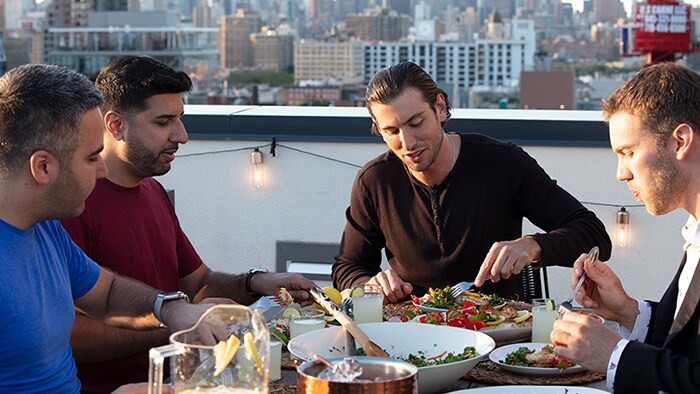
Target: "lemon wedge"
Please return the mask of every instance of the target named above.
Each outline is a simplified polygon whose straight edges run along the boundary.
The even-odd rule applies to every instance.
[[[498,320],[485,322],[486,325],[497,325],[502,323],[507,319],[503,316],[501,316],[499,315],[500,318]]]
[[[333,287],[323,287],[322,289],[325,293],[331,300],[333,302],[337,305],[340,305],[342,302],[342,298],[343,298],[341,294],[338,290]]]
[[[350,288],[349,288],[341,291],[340,293],[343,299],[348,298],[352,297],[351,296],[352,289]]]
[[[293,317],[297,317],[301,316],[301,312],[295,308],[291,307],[287,308],[283,311],[282,317],[286,319],[289,319]]]
[[[462,294],[464,295],[472,297],[481,298],[481,295],[478,293],[476,293],[471,291],[467,291]]]
[[[262,373],[262,364],[257,350],[255,345],[253,335],[249,332],[244,333],[244,342],[247,355],[251,356],[255,362],[258,371]]]
[[[520,323],[525,321],[531,317],[531,312],[530,312],[526,310],[520,310],[519,312],[518,310],[517,317],[513,320],[517,323]]]
[[[221,341],[216,345],[214,347],[213,351],[215,359],[215,370],[213,376],[217,376],[223,372],[230,362],[236,353],[240,345],[240,341],[235,335],[231,335],[227,341]]]

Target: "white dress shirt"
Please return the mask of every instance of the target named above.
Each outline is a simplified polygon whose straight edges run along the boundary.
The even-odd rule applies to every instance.
[[[691,215],[681,231],[683,237],[686,241],[683,248],[687,255],[684,267],[680,274],[678,286],[679,287],[674,317],[677,316],[691,282],[693,276],[700,260],[700,228],[698,221]],[[620,325],[620,333],[623,337],[617,344],[612,353],[609,361],[606,382],[607,386],[614,391],[613,384],[618,363],[623,351],[629,341],[638,341],[642,342],[646,338],[651,318],[651,308],[650,304],[644,301],[638,300],[638,312],[634,327],[631,333]]]

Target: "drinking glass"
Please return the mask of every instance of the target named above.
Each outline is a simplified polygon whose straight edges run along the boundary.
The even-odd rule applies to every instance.
[[[383,322],[383,313],[382,313],[384,294],[380,285],[365,284],[364,289],[364,293],[362,296],[352,297],[353,303],[353,308],[354,322],[358,323]]]
[[[553,310],[547,310],[547,304],[553,302],[553,300],[544,298],[532,299],[533,306],[532,311],[532,342],[537,343],[551,343],[550,336],[557,313],[557,307],[555,306]]]
[[[290,339],[294,338],[299,335],[315,330],[324,328],[326,323],[324,312],[319,310],[311,310],[300,316],[295,316],[291,317],[289,322],[290,332]]]
[[[270,363],[268,381],[276,381],[281,379],[281,360],[282,342],[275,340],[270,339]]]

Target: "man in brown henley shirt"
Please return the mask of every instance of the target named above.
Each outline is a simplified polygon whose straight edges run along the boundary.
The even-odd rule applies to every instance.
[[[428,287],[443,287],[464,280],[476,280],[482,291],[516,299],[522,290],[517,276],[523,268],[532,263],[571,266],[575,259],[595,245],[599,246],[601,259],[606,260],[610,257],[611,242],[604,226],[597,217],[547,175],[535,160],[514,144],[501,142],[479,134],[445,133],[443,126],[450,116],[449,98],[421,67],[405,62],[380,71],[367,88],[367,105],[373,120],[373,131],[383,137],[390,150],[366,164],[357,175],[346,214],[347,222],[332,274],[336,288],[345,288],[366,283],[380,284],[388,300],[395,303],[411,294],[422,295]],[[522,222],[525,217],[546,232],[522,236]],[[381,271],[381,252],[384,248],[391,269]]]

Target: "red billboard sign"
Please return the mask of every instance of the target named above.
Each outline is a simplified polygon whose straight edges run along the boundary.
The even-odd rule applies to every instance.
[[[645,4],[637,4],[635,15],[635,50],[641,52],[684,52],[691,49],[691,20],[690,16],[691,6],[668,1],[649,1]]]

